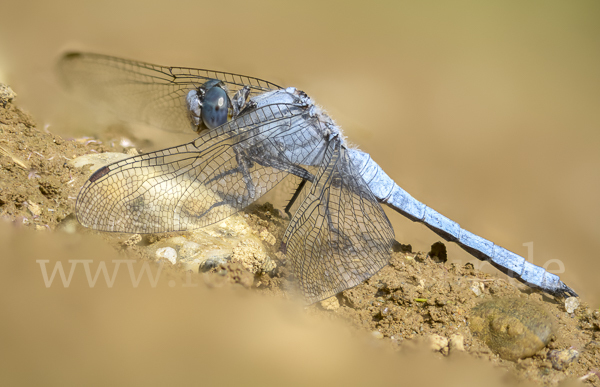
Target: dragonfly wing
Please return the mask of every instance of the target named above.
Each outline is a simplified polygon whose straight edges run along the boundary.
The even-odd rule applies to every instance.
[[[221,126],[207,132],[194,141],[183,145],[132,157],[106,166],[96,171],[84,185],[77,199],[77,218],[85,226],[104,231],[136,233],[152,233],[188,230],[206,226],[224,219],[257,200],[290,173],[311,179],[305,170],[290,160],[277,144],[295,141],[298,148],[315,148],[320,144],[309,142],[303,145],[299,141],[299,131],[306,132],[309,128],[305,113],[306,107],[282,104],[266,106],[243,115]]]
[[[347,152],[335,139],[330,143],[323,160],[323,164],[310,187],[306,186],[303,199],[284,234],[283,243],[283,250],[291,261],[302,292],[309,303],[315,302],[357,285],[377,272],[388,263],[394,238],[393,229],[383,210],[360,176],[354,175]]]
[[[191,128],[186,101],[188,92],[201,86],[210,79],[217,79],[225,83],[232,96],[246,85],[250,88],[250,97],[272,90],[281,89],[277,85],[260,79],[229,73],[191,68],[162,66],[97,54],[76,52],[64,55],[59,62],[58,69],[63,81],[78,94],[96,104],[100,103],[124,118],[149,124],[169,131],[189,133]]]

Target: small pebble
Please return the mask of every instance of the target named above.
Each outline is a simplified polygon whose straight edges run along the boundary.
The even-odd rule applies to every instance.
[[[328,310],[335,310],[339,308],[340,307],[339,300],[334,296],[331,297],[321,301],[320,304],[323,309]]]
[[[484,287],[483,283],[477,282],[473,282],[470,287],[470,289],[474,292],[476,296],[481,296],[483,293]]]
[[[564,350],[553,350],[549,352],[547,357],[549,358],[551,362],[553,367],[557,370],[561,371],[565,369],[575,360],[579,357],[579,352],[574,349],[568,349]]]
[[[451,335],[448,341],[448,343],[450,351],[465,351],[464,344],[464,339],[463,335],[459,334],[455,334]]]
[[[27,208],[31,214],[35,216],[39,216],[41,213],[41,209],[39,205],[35,203],[31,202],[29,204],[28,202]]]
[[[135,156],[139,155],[139,152],[134,148],[129,148],[125,153],[129,156]],[[132,144],[131,146],[133,146]]]
[[[570,297],[565,300],[565,309],[569,314],[572,313],[578,308],[579,304],[579,299],[576,297]]]
[[[441,351],[448,347],[448,339],[442,336],[435,334],[429,337],[430,348],[434,351]]]
[[[176,264],[177,254],[177,253],[174,248],[168,247],[165,247],[157,249],[155,254],[158,259],[165,259],[172,263],[172,264]]]
[[[17,95],[8,85],[1,83],[0,84],[0,104],[4,107],[16,97]]]
[[[383,339],[384,337],[384,335],[379,331],[372,331],[371,333],[374,338],[379,339]]]
[[[207,259],[199,264],[199,271],[204,272],[210,271],[210,270],[218,267],[221,265],[226,265],[229,260],[229,257],[225,256],[220,256],[216,257],[212,257]]]
[[[64,232],[69,234],[73,234],[78,231],[77,230],[79,223],[73,214],[71,214],[65,218],[58,224],[56,229]]]

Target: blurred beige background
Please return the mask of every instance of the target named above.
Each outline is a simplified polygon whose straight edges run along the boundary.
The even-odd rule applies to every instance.
[[[389,341],[377,340],[366,332],[356,332],[346,325],[310,316],[294,303],[231,287],[212,289],[202,286],[202,276],[196,276],[189,282],[200,286],[186,288],[187,282],[171,286],[169,276],[151,269],[157,285],[153,287],[145,276],[136,287],[132,286],[125,268],[120,269],[111,288],[103,284],[90,288],[80,262],[68,287],[63,287],[58,279],[47,289],[40,275],[40,266],[34,259],[45,259],[49,270],[59,261],[68,266],[68,260],[86,259],[106,263],[110,271],[115,259],[125,258],[96,237],[36,232],[0,222],[0,243],[4,269],[0,271],[0,309],[3,313],[0,323],[0,384],[4,386],[245,386],[377,386],[405,384],[411,386],[475,386],[484,384],[489,387],[514,385],[515,381],[501,368],[494,368],[489,361],[458,353],[448,359],[409,342],[400,353],[392,353]],[[135,276],[142,270],[142,263],[138,262],[131,266]],[[177,281],[186,281],[176,274]]]
[[[19,95],[17,102],[35,115],[39,125],[50,124],[50,130],[64,135],[92,131],[92,118],[62,96],[51,71],[57,57],[64,49],[81,49],[163,64],[217,69],[251,75],[302,89],[320,103],[345,130],[348,140],[371,154],[387,173],[412,195],[468,229],[527,258],[528,249],[524,244],[533,242],[533,262],[539,265],[558,259],[564,264],[563,280],[596,306],[600,300],[599,268],[600,200],[600,4],[596,1],[562,2],[555,1],[453,2],[385,2],[177,1],[15,1],[3,3],[0,27],[0,81],[8,82]],[[398,240],[425,251],[439,238],[425,228],[389,212]],[[451,258],[465,262],[472,258],[455,246],[450,248]],[[172,136],[172,144],[183,140]]]

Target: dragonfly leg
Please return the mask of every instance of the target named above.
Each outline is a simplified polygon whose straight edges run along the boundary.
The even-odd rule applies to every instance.
[[[284,212],[288,215],[289,219],[292,219],[292,215],[290,211],[295,202],[298,198],[300,193],[304,187],[306,183],[307,180],[303,178],[301,182],[299,184],[292,197],[286,206]]]
[[[236,92],[231,101],[232,105],[233,113],[233,118],[237,117],[240,113],[245,107],[250,91],[250,86],[245,86]]]

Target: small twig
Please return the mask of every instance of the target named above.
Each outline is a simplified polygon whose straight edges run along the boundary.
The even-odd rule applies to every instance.
[[[6,149],[5,148],[0,146],[0,153],[1,153],[11,158],[13,162],[22,168],[26,170],[30,169],[29,168],[26,163],[22,161]]]

